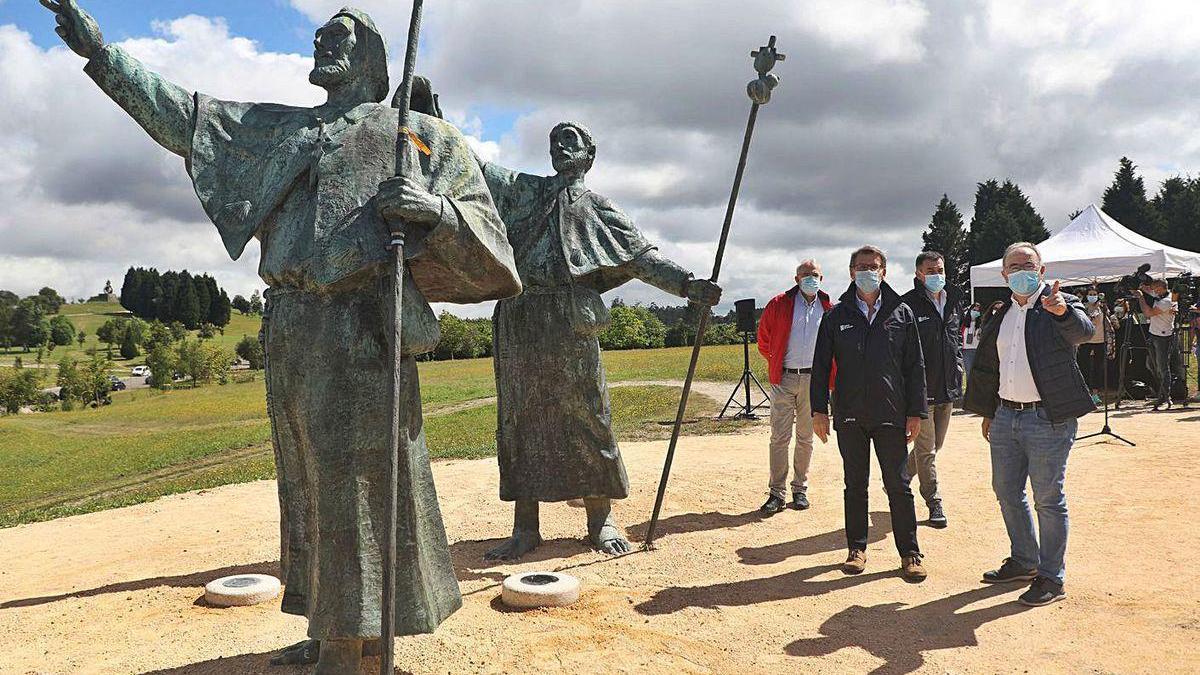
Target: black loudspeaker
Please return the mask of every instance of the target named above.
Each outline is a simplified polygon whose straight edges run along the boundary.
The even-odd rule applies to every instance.
[[[755,333],[757,330],[755,298],[739,300],[735,302],[735,307],[737,323],[737,330],[741,333]]]

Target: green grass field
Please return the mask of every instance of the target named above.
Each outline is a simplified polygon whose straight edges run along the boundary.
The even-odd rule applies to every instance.
[[[115,393],[113,405],[98,409],[0,417],[0,527],[133,504],[184,491],[273,477],[274,470],[261,374],[250,382],[164,392],[142,389]],[[486,457],[495,453],[495,404],[480,400],[495,395],[490,359],[420,364],[428,443],[434,459]],[[611,392],[616,432],[624,441],[667,437],[678,404],[679,388],[662,386],[614,387]],[[604,356],[612,382],[635,380],[679,380],[684,376],[691,349],[675,349],[610,352]],[[700,378],[733,382],[741,373],[741,347],[705,347],[698,370]],[[721,402],[694,394],[685,433],[710,433],[738,428],[732,423],[711,421]]]

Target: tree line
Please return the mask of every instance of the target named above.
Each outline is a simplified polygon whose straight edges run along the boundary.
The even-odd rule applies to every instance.
[[[227,325],[230,320],[232,303],[225,290],[220,288],[214,278],[206,274],[193,276],[186,269],[181,272],[169,271],[161,273],[155,268],[146,269],[130,267],[125,275],[120,295],[120,304],[136,317],[146,320],[158,320],[164,323],[179,322],[190,330],[197,330],[204,322],[219,327]]]
[[[970,293],[969,267],[999,259],[1009,244],[1019,241],[1042,242],[1050,236],[1044,220],[1014,181],[991,179],[977,184],[972,218],[968,227],[964,226],[963,215],[954,202],[944,193],[922,235],[924,251],[938,251],[945,256],[947,283],[965,295]],[[1192,251],[1200,251],[1200,179],[1177,175],[1163,181],[1157,194],[1148,198],[1143,178],[1136,173],[1137,166],[1126,157],[1121,157],[1111,185],[1103,192],[1101,207],[1103,211],[1126,227],[1160,243]],[[1068,215],[1071,220],[1081,212],[1077,211]]]
[[[693,306],[665,307],[652,303],[648,306],[627,304],[618,297],[611,302],[611,324],[597,336],[603,350],[618,350],[690,346],[694,343],[699,310]],[[440,340],[433,352],[421,358],[428,360],[444,360],[489,357],[493,355],[493,338],[491,319],[463,319],[443,310],[439,317]],[[705,344],[719,345],[741,343],[741,336],[737,331],[733,311],[723,317],[710,314],[710,322],[705,334]]]
[[[68,318],[59,314],[60,309],[67,301],[52,288],[44,287],[36,294],[22,298],[10,291],[0,289],[0,348],[22,347],[27,351],[41,347],[66,346],[77,340],[77,331]]]

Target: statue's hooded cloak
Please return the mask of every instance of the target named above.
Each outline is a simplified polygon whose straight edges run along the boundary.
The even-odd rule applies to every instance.
[[[387,50],[384,38],[369,15],[362,11],[352,7],[344,7],[332,18],[347,17],[354,21],[358,29],[356,35],[358,42],[356,49],[356,57],[362,61],[360,67],[364,69],[363,76],[374,83],[372,101],[381,102],[389,95],[390,89],[387,62]]]

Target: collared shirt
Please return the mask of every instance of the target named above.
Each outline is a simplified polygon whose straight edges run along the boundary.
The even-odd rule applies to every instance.
[[[881,306],[882,298],[882,291],[880,291],[874,304],[871,313],[868,313],[868,306],[859,293],[855,293],[855,299],[859,310],[867,320],[870,325],[878,315]]]
[[[1174,332],[1175,313],[1167,310],[1176,309],[1176,303],[1168,297],[1165,297],[1160,299],[1153,304],[1153,308],[1162,311],[1162,313],[1149,317],[1149,330],[1152,335],[1159,336],[1171,336]]]
[[[931,301],[938,310],[939,317],[944,318],[946,303],[949,295],[944,291],[936,294],[926,291]]]
[[[824,313],[824,308],[818,296],[814,296],[812,300],[807,299],[802,291],[797,291],[793,309],[792,322],[783,364],[784,368],[801,369],[811,368],[820,323]]]
[[[1025,403],[1037,402],[1041,400],[1031,369],[1026,348],[1026,323],[1029,313],[1039,301],[1045,285],[1041,284],[1024,306],[1018,304],[1014,298],[1011,306],[1003,318],[997,338],[1000,377],[999,392],[1000,398],[1014,402]]]

